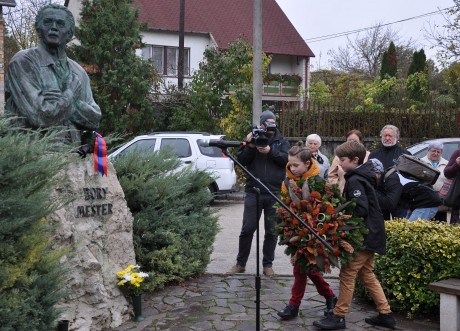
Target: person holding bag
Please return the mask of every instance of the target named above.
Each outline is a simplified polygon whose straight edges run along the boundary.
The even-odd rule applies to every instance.
[[[452,209],[450,224],[459,224],[460,222],[459,218],[460,202],[460,148],[457,148],[452,155],[447,165],[444,169],[444,174],[447,179],[452,179],[452,183],[447,194],[444,199],[444,204],[453,208]]]

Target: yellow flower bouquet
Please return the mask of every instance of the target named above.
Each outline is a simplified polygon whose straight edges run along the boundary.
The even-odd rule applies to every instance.
[[[118,284],[117,284],[124,293],[131,296],[137,296],[141,294],[143,290],[142,284],[146,278],[148,278],[148,274],[140,271],[140,265],[129,265],[127,268],[121,271],[117,272]]]

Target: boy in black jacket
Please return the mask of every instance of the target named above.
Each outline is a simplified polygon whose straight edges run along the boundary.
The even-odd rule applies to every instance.
[[[339,297],[332,314],[325,318],[314,322],[315,326],[321,329],[333,330],[346,328],[345,316],[348,312],[352,302],[356,276],[358,276],[363,284],[369,291],[377,307],[379,315],[365,319],[366,323],[373,325],[395,328],[396,322],[382,288],[374,273],[374,253],[384,254],[386,250],[386,238],[384,220],[378,202],[377,196],[374,189],[376,177],[371,163],[362,164],[367,150],[360,142],[350,141],[339,146],[336,150],[336,154],[339,158],[341,166],[346,173],[345,177],[346,181],[344,191],[344,195],[347,200],[355,199],[356,203],[355,213],[364,218],[366,227],[369,231],[364,240],[363,246],[358,255],[350,262],[341,268],[339,276]]]

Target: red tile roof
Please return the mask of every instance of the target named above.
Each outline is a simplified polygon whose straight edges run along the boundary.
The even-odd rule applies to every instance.
[[[185,32],[204,33],[211,33],[219,48],[225,49],[240,36],[252,43],[253,35],[253,1],[249,0],[185,0]],[[263,0],[263,28],[263,51],[268,54],[278,54],[314,57],[313,53],[276,2],[275,0]],[[180,5],[179,1],[165,0],[135,0],[136,5],[139,9],[139,16],[141,21],[147,23],[149,29],[153,30],[178,31]]]

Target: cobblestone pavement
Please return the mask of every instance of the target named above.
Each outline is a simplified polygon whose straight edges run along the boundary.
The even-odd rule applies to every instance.
[[[256,317],[256,305],[255,274],[245,274],[229,275],[223,274],[205,274],[200,277],[175,286],[170,286],[161,291],[143,295],[143,315],[146,320],[139,322],[128,321],[114,331],[142,331],[165,330],[175,331],[198,330],[257,330]],[[314,321],[322,318],[325,305],[325,299],[318,295],[313,285],[309,282],[298,317],[290,321],[281,321],[277,315],[278,311],[284,308],[290,297],[290,292],[293,280],[293,276],[275,276],[271,279],[261,275],[260,306],[260,319],[259,330],[281,330],[285,331],[304,330],[318,330],[312,325]],[[347,330],[355,331],[362,330],[387,330],[384,328],[374,327],[365,323],[364,318],[376,313],[373,306],[367,303],[354,299],[351,309],[346,318]],[[439,330],[439,321],[416,319],[410,320],[401,316],[397,316],[398,329],[412,331],[432,331]],[[337,294],[338,292],[338,277],[325,277]]]

